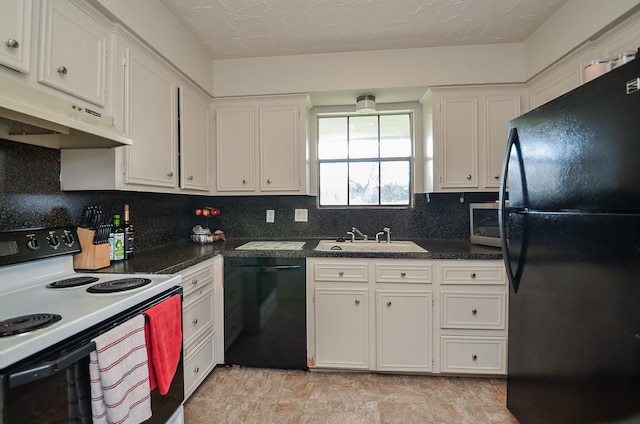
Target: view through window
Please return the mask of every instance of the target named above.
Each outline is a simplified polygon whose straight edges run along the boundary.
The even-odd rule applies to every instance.
[[[320,206],[408,206],[410,202],[411,160],[412,146],[411,115],[407,113],[355,116],[327,116],[318,118],[319,199]]]

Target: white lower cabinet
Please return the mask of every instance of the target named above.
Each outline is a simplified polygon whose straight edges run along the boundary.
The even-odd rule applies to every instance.
[[[213,258],[188,268],[182,272],[183,300],[183,338],[184,360],[185,400],[190,396],[216,365],[224,362],[223,337],[223,291],[222,256],[217,256]]]
[[[507,287],[502,261],[466,260],[432,260],[337,258],[307,258],[307,292],[311,294],[307,301],[308,364],[310,368],[369,370],[393,372],[506,375],[507,303]]]

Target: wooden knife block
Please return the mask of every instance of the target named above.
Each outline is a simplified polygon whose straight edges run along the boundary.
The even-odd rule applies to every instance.
[[[108,243],[94,245],[93,243],[95,232],[96,231],[84,228],[77,228],[77,232],[82,252],[73,256],[73,264],[75,269],[95,270],[109,266],[110,266],[110,244]]]

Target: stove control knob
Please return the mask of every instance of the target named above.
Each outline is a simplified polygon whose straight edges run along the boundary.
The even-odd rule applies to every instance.
[[[50,232],[48,237],[47,238],[49,246],[54,249],[58,249],[58,248],[60,245],[59,237],[53,232]]]
[[[72,233],[68,230],[64,230],[64,233],[62,237],[63,241],[63,242],[66,246],[71,247],[74,243],[75,241]]]
[[[38,241],[35,237],[36,236],[28,236],[28,238],[26,244],[29,250],[34,250],[34,251],[39,249],[40,247],[40,245]]]

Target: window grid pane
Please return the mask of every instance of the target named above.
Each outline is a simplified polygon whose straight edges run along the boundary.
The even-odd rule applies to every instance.
[[[318,117],[319,194],[320,206],[406,206],[410,204],[410,188],[412,143],[410,114],[404,114],[330,117]]]

